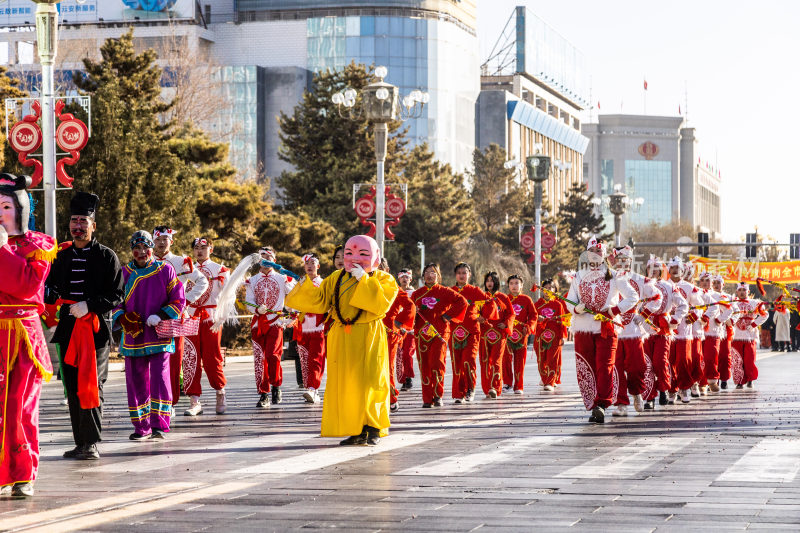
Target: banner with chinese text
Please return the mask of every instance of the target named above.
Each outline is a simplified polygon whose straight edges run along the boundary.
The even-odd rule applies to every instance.
[[[800,283],[800,261],[776,262],[752,262],[707,258],[696,256],[689,256],[700,272],[706,271],[721,275],[726,282],[735,282],[742,281],[752,283],[759,277],[782,283]]]

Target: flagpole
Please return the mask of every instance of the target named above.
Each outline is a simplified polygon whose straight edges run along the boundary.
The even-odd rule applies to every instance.
[[[647,85],[646,76],[644,77],[643,88],[643,106],[644,110],[643,114],[645,115],[647,114],[646,110],[647,90]]]

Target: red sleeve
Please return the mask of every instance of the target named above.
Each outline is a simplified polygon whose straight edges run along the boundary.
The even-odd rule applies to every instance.
[[[442,314],[447,314],[453,322],[459,323],[463,321],[468,307],[468,303],[466,299],[455,291],[447,287],[442,287],[440,293],[446,305],[446,307],[442,309]]]
[[[33,260],[29,261],[11,251],[7,244],[0,248],[0,269],[5,279],[14,280],[14,283],[4,283],[3,292],[21,300],[31,300],[37,296],[49,271],[49,263],[44,260]]]
[[[538,319],[538,313],[533,303],[532,299],[526,296],[527,301],[526,304],[528,310],[528,314],[526,323],[529,333],[534,333]]]
[[[402,290],[398,290],[398,295],[395,302],[399,301],[402,308],[400,312],[396,314],[394,320],[400,323],[404,329],[409,330],[413,328],[414,321],[416,313],[416,307],[406,291]]]

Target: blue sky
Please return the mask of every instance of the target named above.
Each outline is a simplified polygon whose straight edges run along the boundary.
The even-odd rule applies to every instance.
[[[789,232],[800,232],[800,217],[794,215],[800,203],[796,153],[800,153],[796,132],[800,112],[795,100],[800,88],[800,75],[796,56],[800,49],[800,34],[796,27],[800,17],[800,2],[772,0],[758,2],[710,0],[646,2],[627,0],[526,0],[478,0],[479,30],[482,61],[486,57],[516,5],[526,5],[584,53],[591,81],[593,102],[601,102],[602,113],[643,113],[643,78],[648,79],[647,114],[676,116],[679,104],[684,113],[687,87],[689,126],[695,127],[703,158],[717,162],[722,174],[722,226],[724,237],[735,240],[758,225],[759,233],[770,235],[781,242],[788,242]]]

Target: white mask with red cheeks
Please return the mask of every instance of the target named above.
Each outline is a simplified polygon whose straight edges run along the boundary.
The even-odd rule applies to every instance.
[[[0,223],[9,235],[18,235],[20,232],[17,222],[17,208],[13,199],[9,196],[0,193]]]
[[[365,272],[369,273],[377,269],[380,263],[380,255],[378,246],[376,240],[362,234],[349,238],[344,248],[344,267],[345,271],[350,272],[355,264],[359,264]]]

